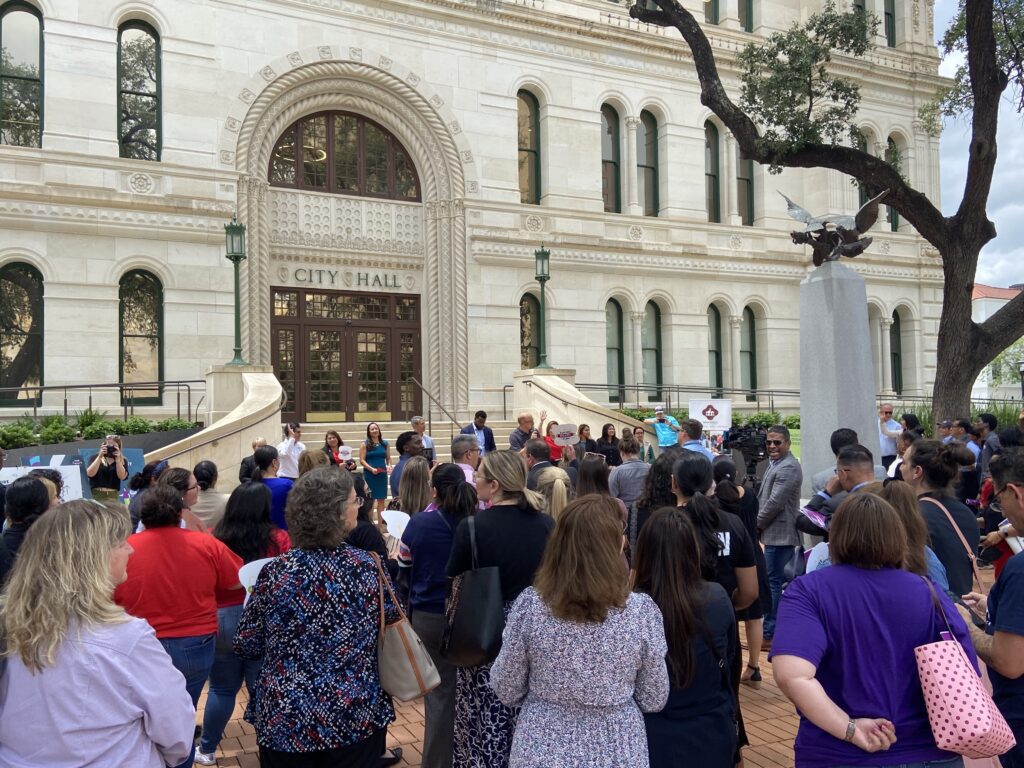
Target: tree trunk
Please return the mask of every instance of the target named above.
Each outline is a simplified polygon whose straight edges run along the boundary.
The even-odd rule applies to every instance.
[[[937,339],[936,373],[933,391],[933,414],[936,421],[969,417],[973,384],[978,375],[991,358],[986,345],[980,343],[977,327],[972,319],[973,278],[981,247],[973,248],[959,244],[952,244],[943,251],[944,273],[943,300]]]

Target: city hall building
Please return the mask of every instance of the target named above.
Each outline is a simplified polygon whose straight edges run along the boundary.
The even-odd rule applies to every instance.
[[[242,354],[249,362],[273,366],[287,393],[286,415],[305,421],[402,419],[431,407],[413,378],[451,412],[498,407],[515,371],[536,365],[541,316],[534,252],[543,245],[551,252],[545,319],[549,363],[576,371],[575,381],[608,387],[589,396],[614,403],[628,384],[693,386],[772,390],[799,388],[799,284],[811,268],[809,251],[791,244],[783,192],[815,213],[856,211],[860,193],[848,177],[816,169],[775,175],[739,157],[734,139],[701,103],[692,60],[678,33],[630,21],[626,6],[601,0],[67,0],[0,1],[0,303],[0,414],[20,415],[36,394],[18,386],[193,380],[232,357],[235,302],[232,264],[225,258],[224,226],[235,214],[246,227],[247,258],[241,265]],[[883,22],[874,51],[862,59],[836,59],[836,70],[859,81],[864,102],[856,123],[879,156],[897,148],[904,175],[936,202],[939,196],[938,140],[924,132],[915,115],[939,85],[931,0],[866,0]],[[885,212],[869,252],[849,264],[866,278],[878,391],[918,395],[930,392],[942,285],[939,255],[893,212]],[[817,0],[685,0],[706,27],[727,86],[737,94],[736,55],[747,43],[803,20],[821,7]],[[41,405],[59,407],[62,395],[46,391]]]

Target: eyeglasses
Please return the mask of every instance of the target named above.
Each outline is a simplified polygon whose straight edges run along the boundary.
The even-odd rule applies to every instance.
[[[584,460],[592,458],[598,460],[602,463],[607,463],[607,457],[603,454],[595,452],[588,452],[590,451],[584,453]]]
[[[892,415],[893,411],[889,410],[891,411],[882,411],[882,414],[885,415]]]
[[[1014,484],[1008,483],[1000,489],[994,492],[993,501],[997,502],[1001,506],[1001,498],[1004,493]]]
[[[783,445],[784,441],[782,440],[778,440],[766,439],[765,444],[771,446],[779,446]]]
[[[184,492],[187,492],[199,488],[198,484],[194,485],[192,485],[187,487]]]

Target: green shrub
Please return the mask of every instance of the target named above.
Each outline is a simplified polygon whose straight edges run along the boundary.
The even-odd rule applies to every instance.
[[[125,422],[124,431],[118,434],[125,434],[129,435],[144,434],[154,431],[154,423],[144,417],[136,416],[132,416]]]
[[[189,421],[185,419],[175,418],[167,418],[153,425],[155,431],[167,431],[185,429],[190,429],[195,426],[194,422]]]
[[[127,429],[126,422],[119,419],[114,419],[102,422],[104,429],[103,433],[98,437],[102,437],[107,434],[123,435],[128,434]]]
[[[1007,402],[1003,403],[992,402],[982,407],[977,404],[972,405],[973,416],[972,421],[981,413],[989,413],[996,417],[999,429],[1009,426],[1017,426],[1019,414],[1021,413],[1021,407],[1020,403]]]
[[[790,415],[783,418],[781,423],[790,430],[800,430],[800,417],[798,413],[794,415]]]
[[[757,412],[749,417],[746,421],[746,425],[751,426],[756,426],[768,428],[781,422],[781,416],[776,412]]]
[[[101,439],[108,434],[114,434],[110,430],[111,425],[110,422],[103,421],[91,424],[81,429],[82,438],[88,440]]]
[[[106,420],[107,412],[88,408],[75,414],[75,424],[79,430],[84,434],[87,429]]]
[[[746,423],[746,419],[743,414],[738,412],[734,410],[732,413],[732,421],[731,425],[733,428],[742,427]]]
[[[63,417],[47,417],[44,422],[39,434],[39,439],[42,444],[51,444],[68,442],[76,440],[77,430],[64,422]]]
[[[31,428],[19,422],[9,424],[0,426],[0,447],[7,449],[12,449],[30,446],[38,444],[38,440]]]

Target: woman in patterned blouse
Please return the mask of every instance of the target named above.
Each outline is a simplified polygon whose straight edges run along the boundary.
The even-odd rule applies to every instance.
[[[255,727],[262,768],[336,766],[350,768],[374,768],[383,751],[385,726],[395,718],[390,699],[380,687],[377,654],[381,606],[378,569],[370,554],[345,544],[345,537],[355,525],[358,502],[350,473],[320,466],[299,478],[288,496],[286,515],[293,549],[268,564],[260,574],[239,625],[234,645],[241,658],[264,658],[258,682],[244,718]],[[398,611],[384,590],[387,623],[398,620]]]

